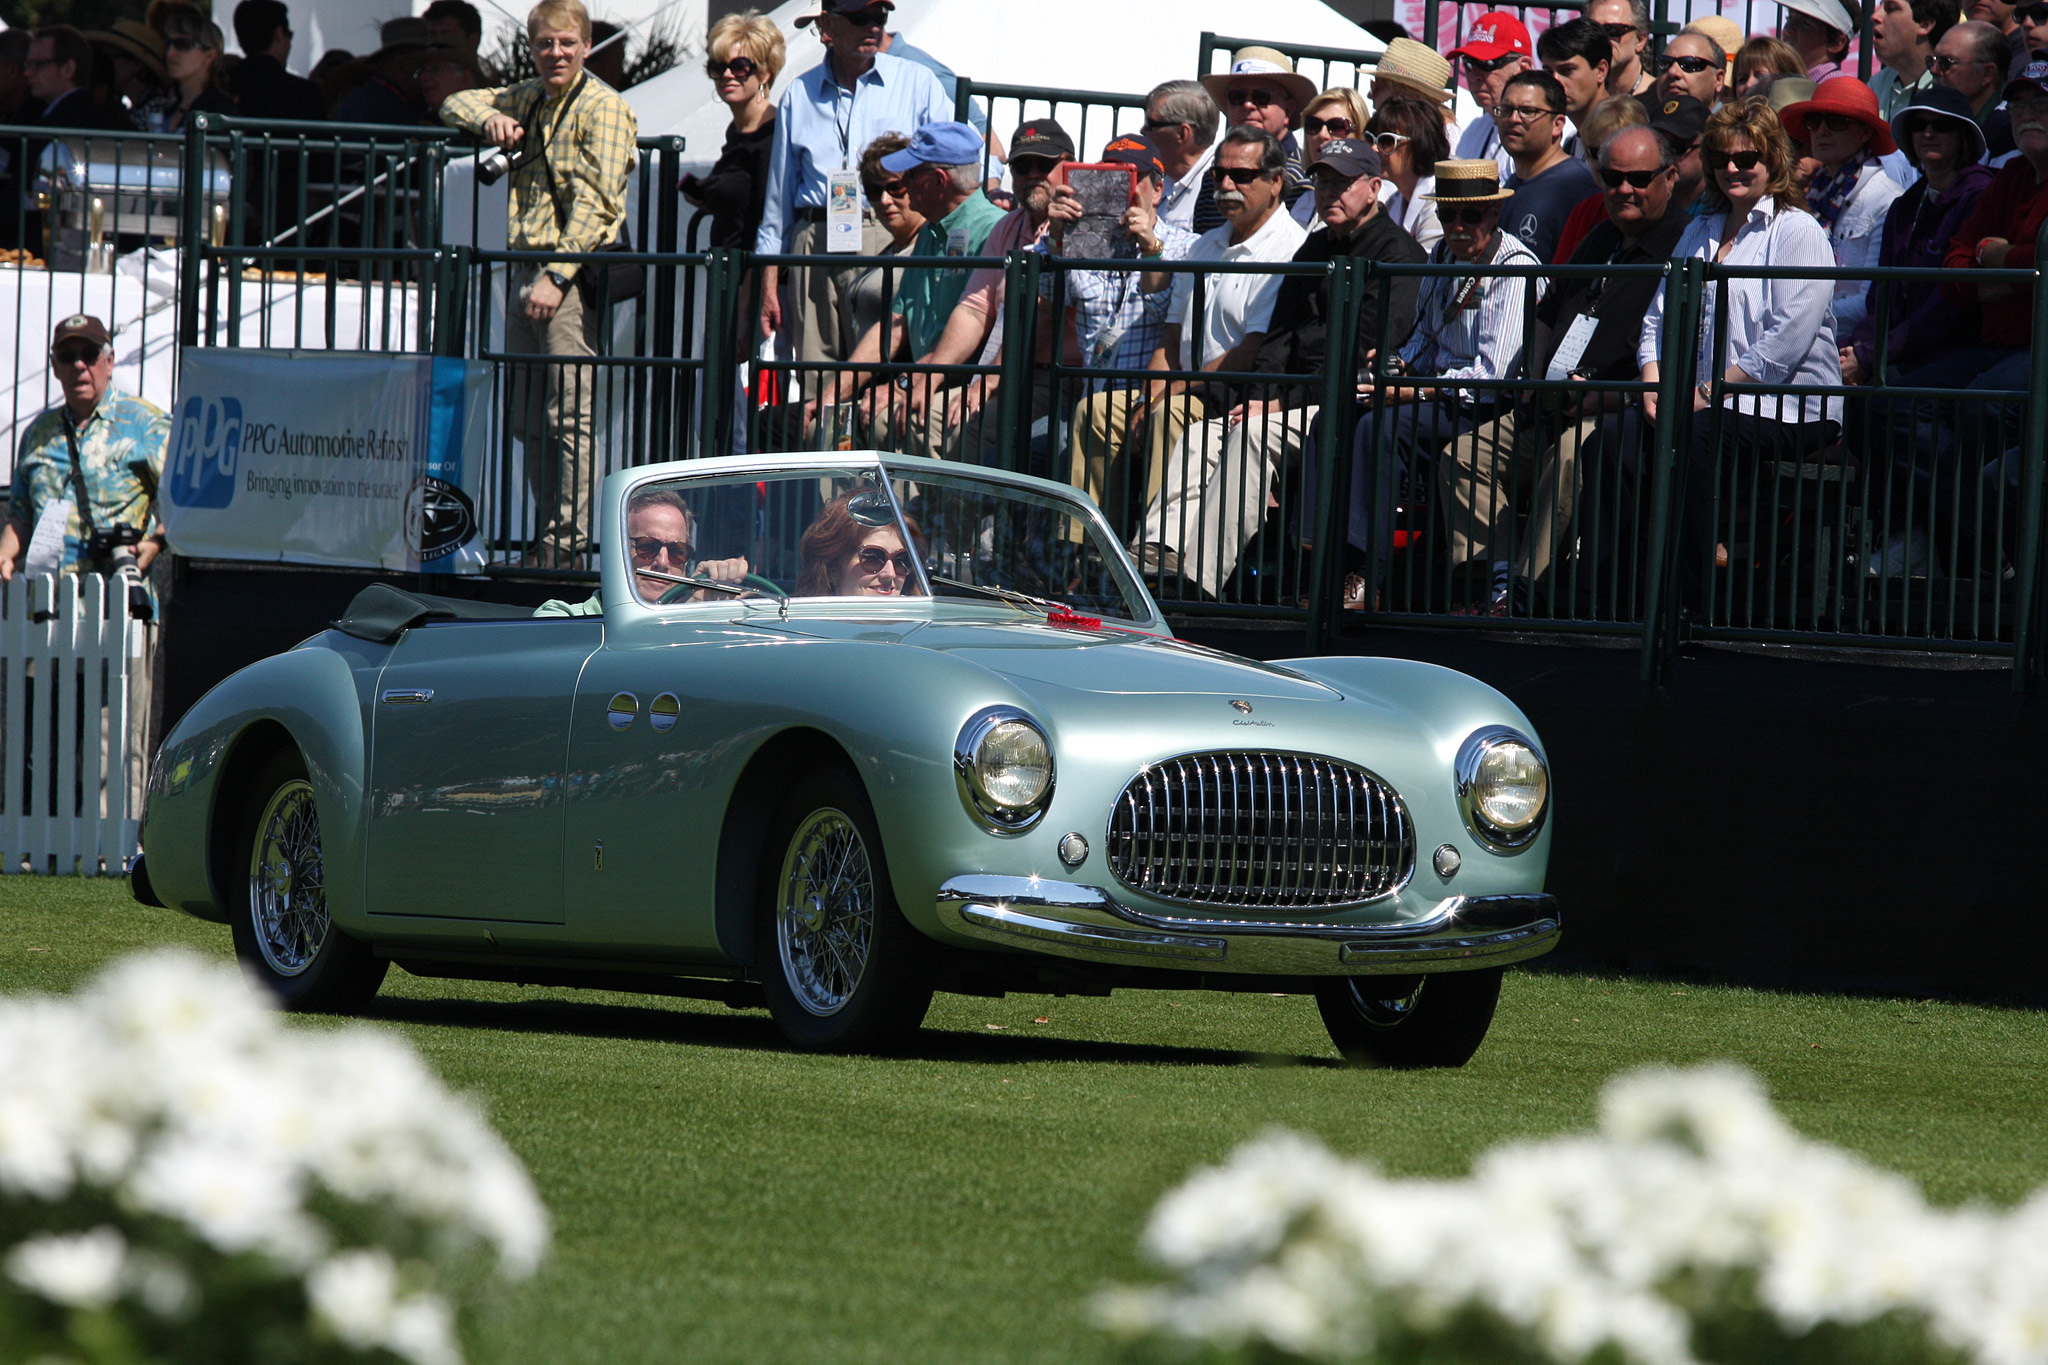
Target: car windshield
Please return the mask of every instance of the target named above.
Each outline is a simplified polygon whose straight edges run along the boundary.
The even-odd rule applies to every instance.
[[[988,603],[1001,609],[1035,615],[1066,614],[1127,621],[1152,621],[1154,614],[1126,565],[1082,504],[974,475],[888,465],[675,478],[639,485],[628,496],[625,521],[636,592],[650,604],[731,599],[750,595],[774,599],[935,597]]]

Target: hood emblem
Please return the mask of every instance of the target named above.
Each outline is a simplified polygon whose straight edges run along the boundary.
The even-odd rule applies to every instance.
[[[1253,708],[1248,701],[1237,699],[1231,699],[1228,704],[1239,713],[1247,715],[1252,714]]]

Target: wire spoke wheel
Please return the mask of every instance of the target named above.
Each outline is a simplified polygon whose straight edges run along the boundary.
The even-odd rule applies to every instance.
[[[266,965],[280,977],[296,977],[310,969],[330,934],[318,816],[311,783],[301,778],[279,785],[258,820],[250,861],[250,911],[255,944]]]
[[[834,808],[813,811],[794,833],[783,861],[776,918],[776,939],[784,977],[797,1004],[814,1016],[828,1017],[846,1008],[868,970],[876,925],[875,879],[865,840],[852,818]]]

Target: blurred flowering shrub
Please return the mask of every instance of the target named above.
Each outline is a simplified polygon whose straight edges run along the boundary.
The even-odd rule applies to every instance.
[[[72,997],[0,999],[0,1362],[332,1362],[397,1359],[431,1365],[460,1362],[456,1314],[498,1279],[530,1276],[548,1243],[547,1218],[523,1167],[472,1106],[447,1091],[406,1042],[359,1026],[328,1030],[289,1028],[233,967],[175,951],[127,958]]]
[[[1232,1358],[1491,1365],[1666,1365],[1855,1362],[1865,1365],[2048,1365],[2048,1186],[2012,1211],[1931,1208],[1911,1182],[1795,1132],[1776,1115],[1755,1077],[1727,1066],[1686,1071],[1644,1070],[1609,1082],[1595,1134],[1504,1144],[1483,1155],[1467,1180],[1393,1180],[1297,1135],[1274,1133],[1244,1146],[1223,1166],[1199,1172],[1160,1203],[1143,1238],[1146,1254],[1173,1278],[1163,1286],[1109,1290],[1096,1301],[1099,1320],[1123,1336]]]

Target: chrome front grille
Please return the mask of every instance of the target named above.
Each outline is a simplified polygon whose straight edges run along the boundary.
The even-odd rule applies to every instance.
[[[1187,755],[1150,766],[1132,779],[1118,799],[1109,824],[1107,852],[1111,869],[1124,884],[1160,899],[1220,907],[1308,908],[1361,902],[1392,892],[1405,883],[1414,866],[1414,831],[1404,804],[1390,785],[1366,769],[1326,758],[1286,753],[1238,751]]]

